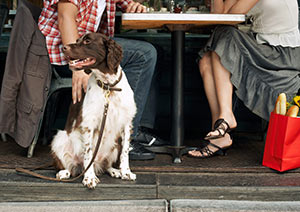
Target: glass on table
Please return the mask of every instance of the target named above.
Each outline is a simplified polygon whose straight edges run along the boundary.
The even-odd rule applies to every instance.
[[[168,4],[168,8],[170,13],[173,13],[175,8],[175,0],[169,0]]]

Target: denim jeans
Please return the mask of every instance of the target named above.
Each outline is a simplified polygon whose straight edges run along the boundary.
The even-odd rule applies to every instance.
[[[142,116],[144,116],[147,121],[149,116],[151,118],[150,122],[154,120],[153,118],[157,114],[152,114],[152,108],[155,109],[156,105],[152,102],[151,98],[147,101],[149,92],[150,90],[152,79],[155,69],[157,58],[157,53],[155,48],[151,44],[144,41],[126,39],[122,38],[115,37],[114,40],[122,47],[123,51],[123,57],[121,65],[125,73],[129,83],[134,93],[134,96],[137,108],[137,112],[135,117],[133,121],[133,132],[132,137],[134,138],[141,123]],[[145,123],[145,125],[152,126],[155,124],[153,123]],[[143,115],[143,113],[145,108],[146,102],[147,102],[147,109]]]
[[[158,99],[159,89],[159,78],[160,74],[156,68],[153,76],[152,81],[146,104],[144,108],[144,109],[141,120],[139,124],[140,127],[144,127],[152,129],[156,128],[155,127],[156,116],[157,110]]]

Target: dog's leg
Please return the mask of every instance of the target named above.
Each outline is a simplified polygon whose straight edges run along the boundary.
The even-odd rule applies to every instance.
[[[121,178],[122,174],[121,176],[121,171],[118,169],[111,167],[106,170],[110,175],[112,177],[117,178]]]
[[[130,137],[131,125],[126,125],[128,126],[125,126],[124,132],[122,136],[122,148],[120,158],[120,164],[121,178],[127,180],[134,180],[136,179],[136,175],[135,174],[131,172],[129,165],[129,147]]]
[[[69,170],[65,169],[66,170],[61,170],[56,174],[56,178],[61,180],[64,179],[69,179],[71,175],[71,174]]]
[[[97,140],[96,141],[95,143],[97,142],[98,136],[93,136],[94,132],[93,134],[94,131],[90,131],[92,132],[85,132],[83,136],[84,142],[84,160],[83,165],[84,163],[84,169],[86,169],[90,162],[93,156],[93,139]],[[84,178],[82,182],[83,184],[84,185],[91,189],[95,188],[96,186],[100,181],[97,177],[94,170],[94,163],[92,163],[92,164],[85,174],[84,173]]]
[[[71,174],[71,168],[75,166],[74,161],[74,157],[72,157],[72,146],[69,140],[69,137],[66,131],[59,131],[54,138],[51,144],[52,156],[56,164],[58,169],[62,169],[56,174],[56,179],[66,179],[70,178]]]

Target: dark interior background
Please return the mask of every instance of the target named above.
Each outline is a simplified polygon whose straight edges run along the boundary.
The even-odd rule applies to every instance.
[[[210,120],[210,114],[201,79],[196,62],[197,53],[205,44],[209,36],[209,30],[195,33],[187,33],[185,43],[184,74],[184,110],[185,132],[185,137],[201,137],[209,130],[211,125]],[[171,118],[170,119],[171,103],[172,75],[171,57],[172,59],[171,38],[169,33],[165,30],[146,30],[142,31],[126,30],[121,29],[120,16],[117,16],[116,27],[117,36],[133,39],[145,40],[151,43],[156,47],[158,54],[157,70],[159,73],[159,83],[158,110],[155,128],[156,132],[162,136],[167,138],[170,134]],[[235,112],[239,125],[236,132],[250,132],[261,133],[265,128],[264,122],[258,117],[252,113],[238,100]],[[6,54],[9,38],[9,30],[5,30],[1,35],[0,40],[0,83],[1,83],[5,67]],[[54,128],[63,128],[67,113],[70,98],[63,98],[59,107]],[[0,4],[8,5],[8,8],[13,8],[13,3],[9,0],[0,0]],[[193,6],[203,2],[204,1],[186,1],[188,5]],[[33,3],[41,7],[43,2],[40,0],[29,0]],[[61,95],[70,95],[70,91],[64,91]],[[167,1],[163,0],[161,5],[165,5]],[[184,1],[176,1],[179,3]]]

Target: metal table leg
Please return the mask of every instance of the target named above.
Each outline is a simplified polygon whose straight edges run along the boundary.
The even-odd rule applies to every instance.
[[[183,108],[183,65],[184,59],[185,37],[185,31],[178,30],[172,32],[172,51],[173,55],[172,59],[173,63],[173,83],[172,88],[173,86],[172,107],[172,120],[171,137],[171,141],[175,149],[175,155],[173,155],[174,163],[180,163],[181,161],[180,157],[181,157],[180,151],[183,147],[182,148],[184,137],[184,131]]]
[[[187,152],[184,152],[185,146],[183,146],[184,134],[183,106],[183,66],[184,58],[185,36],[185,30],[174,30],[171,35],[172,41],[172,57],[173,67],[172,96],[172,104],[171,115],[172,121],[170,140],[171,138],[171,146],[158,147],[154,147],[148,148],[152,151],[156,153],[164,153],[171,154],[173,158],[173,163],[181,163],[181,155]]]

